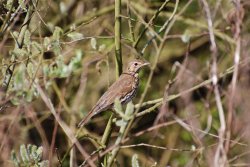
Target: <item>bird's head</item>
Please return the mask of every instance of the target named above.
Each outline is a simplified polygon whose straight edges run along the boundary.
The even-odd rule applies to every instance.
[[[135,60],[134,60],[130,62],[129,62],[127,70],[128,73],[137,73],[142,67],[151,64],[149,62],[142,60],[137,59]]]

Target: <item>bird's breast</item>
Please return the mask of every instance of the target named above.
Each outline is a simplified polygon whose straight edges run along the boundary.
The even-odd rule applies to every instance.
[[[126,94],[122,99],[121,97],[121,102],[122,104],[126,104],[130,101],[136,96],[137,90],[139,86],[139,79],[138,75],[136,75],[134,76],[134,80],[133,82],[131,91]]]

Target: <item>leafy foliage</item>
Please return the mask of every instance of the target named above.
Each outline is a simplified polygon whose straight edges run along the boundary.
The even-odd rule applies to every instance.
[[[11,159],[15,165],[17,167],[48,167],[48,161],[46,160],[42,160],[43,148],[42,146],[38,147],[35,145],[28,144],[27,146],[23,145],[20,146],[20,148],[19,157],[14,150],[11,154]]]
[[[229,0],[190,0],[186,1],[176,0],[138,0],[121,1],[122,5],[116,5],[119,0],[107,1],[94,1],[62,0],[58,1],[18,0],[0,0],[0,126],[0,166],[14,166],[7,160],[12,159],[15,166],[56,166],[77,166],[81,164],[111,166],[115,164],[122,166],[215,166],[224,161],[229,167],[248,163],[249,132],[249,86],[250,20],[250,5],[249,1]],[[145,59],[151,63],[150,68],[145,68],[140,74],[140,83],[137,95],[125,108],[117,98],[114,107],[114,114],[110,117],[109,111],[95,115],[89,123],[81,129],[77,129],[77,125],[82,117],[88,113],[101,96],[114,81],[122,66],[126,69],[127,62],[136,58]],[[20,146],[20,152],[11,150]],[[42,160],[42,150],[47,150],[43,153],[46,160]],[[75,141],[75,136],[79,142],[72,146]],[[36,145],[22,145],[29,142]],[[121,60],[117,61],[120,56],[114,57],[121,54]],[[53,152],[56,146],[58,153]]]

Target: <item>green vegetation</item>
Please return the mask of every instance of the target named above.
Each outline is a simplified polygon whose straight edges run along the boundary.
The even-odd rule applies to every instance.
[[[146,166],[164,167],[191,166],[249,166],[249,111],[249,71],[250,17],[249,13],[250,5],[249,1],[231,0],[111,0],[51,0],[47,1],[37,0],[0,0],[0,141],[0,166],[8,167],[17,166],[56,166],[69,167],[82,166],[123,166],[141,167]],[[144,59],[150,62],[150,67],[140,71],[140,85],[134,100],[123,107],[118,99],[112,111],[105,111],[95,116],[82,128],[77,127],[78,123],[91,109],[99,98],[127,67],[127,63],[136,58]]]

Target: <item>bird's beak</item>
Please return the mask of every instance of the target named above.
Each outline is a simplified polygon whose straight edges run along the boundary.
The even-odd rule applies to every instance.
[[[148,62],[146,62],[141,65],[143,66],[149,66],[151,64]]]

